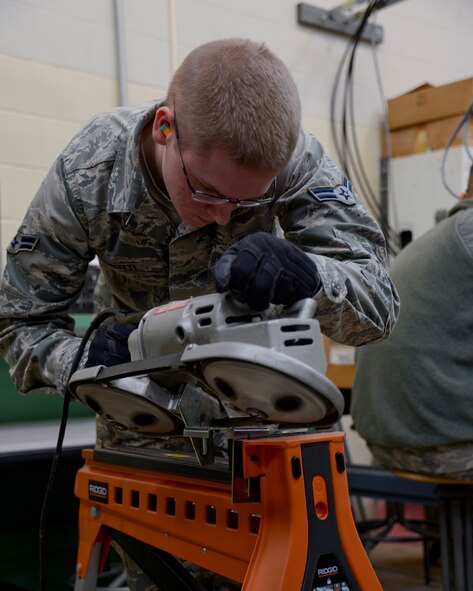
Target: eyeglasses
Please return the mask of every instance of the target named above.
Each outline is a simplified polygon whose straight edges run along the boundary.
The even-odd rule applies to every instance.
[[[224,196],[211,194],[203,191],[196,190],[192,185],[189,178],[183,158],[181,148],[176,116],[174,116],[174,126],[176,134],[176,138],[183,172],[187,185],[191,192],[191,196],[194,201],[205,204],[214,205],[223,205],[229,203],[238,207],[255,207],[259,205],[271,202],[274,198],[276,191],[276,177],[274,178],[270,188],[265,194],[266,195],[270,192],[270,196],[263,196],[252,199],[232,199]]]

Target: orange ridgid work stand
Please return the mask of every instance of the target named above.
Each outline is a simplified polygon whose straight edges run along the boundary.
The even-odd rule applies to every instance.
[[[76,475],[75,494],[80,500],[79,523],[79,541],[75,591],[95,591],[98,574],[105,563],[110,542],[114,539],[126,550],[161,591],[193,591],[203,589],[174,557],[178,557],[242,583],[242,591],[383,591],[358,536],[351,511],[344,456],[344,434],[340,432],[322,432],[313,434],[295,434],[234,441],[232,473],[223,465],[198,466],[187,458],[171,454],[166,457],[102,449],[84,450],[85,465]]]

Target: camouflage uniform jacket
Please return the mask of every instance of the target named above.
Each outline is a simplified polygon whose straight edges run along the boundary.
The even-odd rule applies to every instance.
[[[79,295],[89,262],[96,256],[114,305],[120,309],[145,310],[168,301],[213,292],[212,267],[228,246],[248,234],[257,231],[275,232],[278,221],[287,238],[309,253],[317,265],[323,285],[315,296],[318,304],[317,317],[325,334],[340,342],[357,345],[379,339],[389,333],[397,318],[398,298],[387,272],[385,241],[379,228],[353,191],[351,185],[327,156],[319,142],[303,130],[290,162],[277,178],[277,201],[273,204],[235,210],[227,226],[212,224],[195,230],[181,221],[168,198],[157,190],[142,165],[140,135],[144,125],[152,120],[158,104],[153,102],[129,108],[119,108],[96,116],[75,136],[53,165],[35,196],[15,237],[8,248],[7,261],[0,293],[0,352],[6,360],[17,389],[22,392],[38,389],[65,391],[70,368],[80,340],[73,332],[74,323],[68,311]]]

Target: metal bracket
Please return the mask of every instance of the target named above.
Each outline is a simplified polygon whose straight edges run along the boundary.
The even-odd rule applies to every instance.
[[[299,3],[297,6],[297,16],[299,24],[307,25],[327,31],[347,36],[353,36],[357,30],[360,23],[360,17],[355,15],[350,15],[347,11],[337,7],[331,10],[322,9],[306,3]],[[361,35],[361,40],[378,44],[383,41],[383,27],[370,23],[366,23]]]
[[[178,408],[186,427],[183,434],[191,439],[191,442],[200,465],[207,465],[213,463],[214,459],[214,430],[209,426],[215,418],[220,418],[222,414],[219,402],[215,397],[210,395],[199,388],[187,383],[186,383],[179,401]]]

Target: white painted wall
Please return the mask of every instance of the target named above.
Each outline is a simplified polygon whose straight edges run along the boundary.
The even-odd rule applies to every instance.
[[[410,231],[414,240],[429,230],[457,203],[453,197],[439,180],[441,176],[441,168],[444,150],[435,150],[422,153],[399,157],[393,159],[391,172],[393,188],[396,200],[397,225],[400,231]],[[472,162],[463,146],[455,146],[449,150],[445,167],[445,178],[449,188],[457,195],[463,192],[467,186],[470,169]]]
[[[57,155],[82,123],[94,113],[118,104],[113,0],[0,0],[0,117],[1,265],[5,247],[13,235],[39,183]],[[345,38],[297,25],[296,3],[288,0],[124,0],[129,102],[134,103],[163,95],[174,69],[191,49],[211,39],[238,36],[264,41],[286,62],[298,85],[301,95],[305,127],[317,135],[334,157],[330,132],[329,105],[331,89],[336,69],[347,42]],[[471,32],[473,28],[473,0],[402,0],[378,13],[377,23],[384,27],[384,41],[378,49],[386,96],[390,98],[426,81],[441,84],[473,75],[471,56]],[[377,187],[379,148],[379,130],[383,107],[376,84],[371,47],[363,43],[358,54],[355,83],[355,102],[360,146],[373,184]],[[314,0],[317,7],[332,8],[339,3],[335,0]]]

